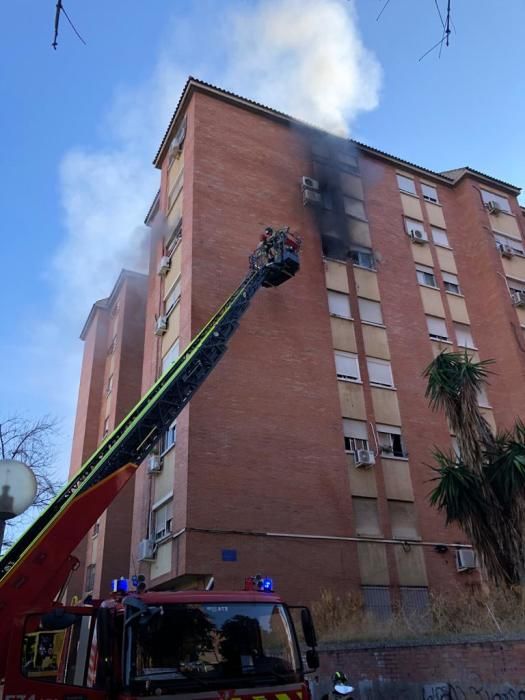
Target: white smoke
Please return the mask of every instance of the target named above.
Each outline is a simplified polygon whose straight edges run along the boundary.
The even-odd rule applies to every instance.
[[[373,109],[377,106],[381,79],[381,69],[373,54],[364,47],[359,36],[355,12],[350,2],[338,0],[265,0],[254,6],[246,6],[234,15],[230,54],[231,64],[229,79],[243,94],[335,133],[348,135],[351,123],[359,112]]]

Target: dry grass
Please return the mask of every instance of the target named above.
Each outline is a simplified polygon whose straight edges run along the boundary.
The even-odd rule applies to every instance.
[[[350,593],[343,597],[338,597],[326,590],[322,592],[321,599],[311,605],[320,642],[327,642],[418,639],[435,639],[484,634],[492,635],[525,633],[525,591],[518,589],[484,587],[467,592],[459,590],[445,594],[431,594],[428,611],[417,614],[408,614],[397,607],[389,619],[383,621],[364,609],[360,594]]]

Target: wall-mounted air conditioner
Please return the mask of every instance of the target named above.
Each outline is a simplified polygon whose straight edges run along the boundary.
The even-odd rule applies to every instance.
[[[499,214],[501,210],[497,202],[495,201],[488,201],[485,206],[486,206],[488,212],[495,215]]]
[[[319,190],[319,182],[313,178],[307,176],[303,176],[302,179],[302,188],[305,189],[311,189],[317,191]]]
[[[512,247],[508,244],[497,242],[497,247],[502,257],[511,258],[513,257],[514,253],[514,251]]]
[[[154,330],[155,335],[160,336],[164,335],[167,330],[167,325],[168,323],[167,316],[161,315],[156,319],[155,326],[155,332]]]
[[[512,304],[517,307],[521,307],[525,306],[525,291],[519,291],[511,293]]]
[[[147,468],[148,474],[154,474],[158,473],[162,471],[162,460],[160,456],[161,455],[153,454],[148,457],[147,462]]]
[[[411,238],[414,243],[424,244],[428,242],[428,238],[426,232],[422,229],[418,229],[414,228],[410,230],[410,234],[409,234]]]
[[[307,205],[318,206],[322,204],[322,197],[321,193],[315,190],[309,189],[303,189],[303,205]]]
[[[355,462],[355,466],[358,467],[370,466],[375,464],[375,455],[373,451],[364,449],[360,449],[356,451]]]
[[[160,259],[157,271],[157,274],[161,276],[166,275],[170,268],[171,262],[171,260],[169,256],[162,256]]]
[[[153,561],[156,556],[156,552],[155,541],[152,539],[144,539],[139,542],[138,547],[138,561]]]
[[[473,549],[465,549],[461,548],[456,550],[456,567],[458,572],[461,572],[470,570],[475,569],[477,565],[476,560],[476,555]]]

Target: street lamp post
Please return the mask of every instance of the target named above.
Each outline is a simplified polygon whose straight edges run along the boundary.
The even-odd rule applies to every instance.
[[[2,547],[6,522],[7,521],[23,513],[33,503],[37,490],[37,486],[35,476],[31,469],[22,462],[14,460],[0,460],[0,552]]]

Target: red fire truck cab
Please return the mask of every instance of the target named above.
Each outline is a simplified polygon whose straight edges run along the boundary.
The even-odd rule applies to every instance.
[[[91,700],[137,698],[148,696],[235,700],[239,699],[266,698],[273,700],[308,700],[309,694],[304,673],[318,666],[315,633],[308,608],[299,608],[303,637],[309,648],[302,660],[291,609],[276,594],[251,590],[236,592],[195,591],[133,593],[119,595],[104,601],[93,601],[92,605],[55,607],[50,611],[36,611],[15,622],[7,665],[3,700]]]

